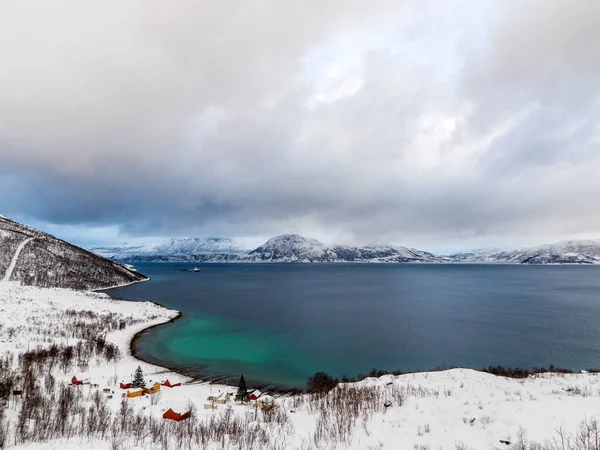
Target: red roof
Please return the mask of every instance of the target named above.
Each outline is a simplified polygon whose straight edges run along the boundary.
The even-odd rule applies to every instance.
[[[191,415],[191,411],[189,411],[183,414],[180,414],[175,412],[171,409],[169,408],[163,415],[163,419],[168,419],[176,421],[179,421],[187,419],[192,416]]]
[[[249,397],[251,401],[252,400],[257,400],[262,395],[260,391],[258,390],[256,390],[252,392]]]

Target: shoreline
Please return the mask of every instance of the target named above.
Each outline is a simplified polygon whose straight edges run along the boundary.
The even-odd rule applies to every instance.
[[[428,369],[420,368],[412,370],[382,369],[375,368],[365,373],[360,372],[346,379],[333,377],[341,383],[356,383],[368,378],[390,375],[394,376],[436,372],[457,369],[473,370],[479,372],[512,379],[521,379],[542,373],[566,374],[591,373],[599,373],[600,369],[593,368],[577,369],[565,368],[551,364],[547,367],[534,368],[534,366],[526,368],[497,365],[489,365],[485,367],[471,367],[439,365]],[[173,373],[188,379],[188,383],[200,383],[217,384],[232,387],[237,385],[233,382],[228,380],[235,380],[234,376],[217,375],[211,376],[207,374],[201,375],[194,374],[173,366],[141,357],[137,351],[136,344],[144,334],[160,326],[164,326],[175,322],[183,317],[183,312],[169,308],[156,301],[150,300],[134,300],[118,296],[114,296],[105,291],[152,280],[148,277],[144,280],[136,281],[119,286],[111,287],[95,291],[106,295],[113,300],[139,303],[144,302],[151,303],[161,308],[176,312],[175,316],[164,322],[153,324],[136,332],[128,340],[127,348],[129,353],[135,360]],[[306,393],[306,386],[300,387],[282,387],[267,381],[258,379],[253,381],[257,389],[264,389],[277,394]]]
[[[503,378],[514,379],[522,379],[541,374],[574,374],[599,373],[600,369],[589,368],[585,369],[572,369],[551,365],[547,367],[533,368],[510,367],[499,365],[492,365],[480,368],[449,366],[442,365],[427,369],[420,369],[403,371],[399,370],[373,369],[367,373],[359,373],[345,380],[334,377],[340,384],[357,383],[369,378],[377,378],[388,375],[395,376],[441,372],[449,370],[472,370],[484,374],[488,374]],[[155,328],[173,323],[182,318],[184,314],[180,311],[172,310],[178,312],[175,316],[165,322],[152,324],[146,328],[139,330],[130,338],[128,348],[130,356],[138,361],[175,373],[190,380],[185,384],[198,383],[218,384],[235,388],[235,383],[226,382],[232,377],[206,376],[194,375],[179,368],[142,358],[137,352],[136,345],[138,340],[147,332]],[[267,386],[269,392],[281,395],[300,393],[306,393],[305,388],[294,387],[290,388],[282,388],[273,383],[258,380],[256,388],[263,389]],[[107,294],[112,300],[138,302],[124,297],[114,297]],[[164,309],[170,309],[155,301],[145,300]]]
[[[120,288],[128,286],[135,284],[151,281],[151,278],[147,277],[144,275],[145,278],[141,280],[133,281],[122,284],[117,285],[104,288],[89,290],[89,292],[102,293],[104,293],[108,295],[112,298],[113,298],[111,295],[103,291]],[[131,300],[125,299],[123,299],[129,301]],[[165,306],[159,305],[157,305],[163,307]]]
[[[204,383],[232,387],[236,385],[225,382],[225,379],[216,377],[212,380],[211,377],[194,375],[181,370],[180,368],[167,365],[166,364],[142,358],[138,353],[136,347],[137,341],[146,333],[155,328],[173,323],[182,318],[184,314],[181,311],[170,309],[156,301],[148,300],[141,301],[129,299],[124,297],[114,296],[106,292],[99,292],[108,296],[111,300],[140,303],[145,302],[153,304],[164,309],[176,312],[175,316],[164,322],[151,324],[147,327],[137,331],[130,337],[128,337],[128,342],[127,349],[129,354],[133,359],[142,363],[162,369],[166,372],[171,372],[179,376],[188,380],[185,384],[199,384]],[[125,286],[146,281],[150,281],[150,277],[149,279],[126,284]],[[101,290],[117,289],[112,287]],[[280,393],[285,391],[273,390],[275,392]]]
[[[165,322],[152,324],[148,327],[138,331],[131,337],[128,347],[129,353],[135,360],[157,367],[167,370],[190,380],[186,384],[204,383],[232,387],[236,388],[237,384],[227,381],[236,377],[224,377],[216,375],[212,376],[206,375],[202,376],[188,373],[180,368],[167,365],[163,363],[145,359],[138,354],[136,347],[137,341],[147,332],[155,328],[173,323],[185,316],[181,311],[177,311],[177,315]],[[296,392],[304,392],[304,390],[296,387],[290,388],[284,388],[280,387],[275,384],[259,380],[255,385],[257,389],[264,389],[268,386],[268,392],[274,393],[280,395],[284,395]],[[116,297],[110,296],[111,299],[119,301],[136,301],[120,297]],[[152,303],[162,308],[169,309],[157,302],[147,300],[146,302]]]
[[[203,370],[200,363],[200,370],[190,370],[148,357],[142,357],[139,353],[137,347],[138,342],[144,334],[159,326],[171,324],[183,317],[184,313],[167,307],[157,301],[147,300],[134,300],[109,293],[105,291],[151,280],[150,276],[145,279],[96,291],[102,292],[114,300],[130,302],[148,302],[172,311],[177,315],[161,323],[155,323],[143,329],[137,331],[128,338],[127,347],[129,354],[137,361],[167,370],[186,378],[193,383],[201,383],[218,384],[235,387],[236,376],[232,374],[219,374],[213,375]],[[565,368],[559,365],[536,366],[506,366],[493,364],[484,366],[474,367],[448,365],[444,364],[428,368],[417,368],[405,370],[393,369],[381,369],[377,368],[356,373],[348,377],[331,377],[343,383],[349,383],[359,382],[367,378],[385,375],[401,375],[436,372],[446,370],[462,368],[474,370],[481,373],[489,373],[497,376],[518,379],[541,373],[594,373],[600,371],[595,368],[582,367],[576,368]],[[294,386],[281,386],[274,382],[258,378],[251,381],[252,385],[257,388],[280,394],[306,392],[306,384]],[[179,262],[170,262],[166,264],[183,264]],[[223,264],[223,262],[206,263],[207,264]],[[459,265],[466,263],[450,263]],[[307,378],[314,375],[308,373]]]
[[[91,292],[99,293],[107,295],[111,300],[140,303],[144,302],[151,303],[166,310],[170,310],[176,312],[175,316],[164,322],[159,323],[155,323],[143,329],[139,330],[128,339],[127,349],[131,357],[137,361],[171,372],[189,380],[187,384],[196,383],[204,383],[232,387],[236,387],[236,383],[227,381],[237,378],[235,376],[203,375],[199,375],[188,373],[180,368],[171,366],[163,363],[145,359],[140,356],[136,349],[136,343],[145,333],[157,327],[164,326],[173,323],[183,317],[184,314],[180,311],[169,308],[154,300],[134,300],[124,297],[113,295],[106,291],[152,280],[149,276],[146,279],[111,287],[99,289]],[[281,387],[274,383],[270,383],[262,380],[255,380],[254,386],[258,389],[263,389],[268,388],[267,391],[280,395],[284,395],[296,392],[304,392],[304,388],[294,387]]]
[[[178,374],[184,377],[188,377],[195,381],[196,378],[181,372],[178,369],[144,359],[137,354],[136,346],[137,342],[143,335],[145,333],[157,327],[166,325],[174,322],[184,316],[183,313],[177,310],[177,315],[169,320],[165,322],[154,324],[148,327],[138,331],[131,337],[128,347],[130,355],[135,359],[144,363],[154,365],[152,366],[160,367]],[[150,301],[152,303],[164,308],[164,306],[156,302]],[[129,301],[134,301],[120,298],[114,300]]]

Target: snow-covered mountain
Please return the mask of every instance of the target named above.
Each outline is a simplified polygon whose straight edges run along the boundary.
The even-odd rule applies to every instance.
[[[236,260],[239,256],[247,254],[247,249],[232,239],[226,238],[212,237],[206,238],[189,237],[185,238],[173,238],[151,244],[141,245],[128,245],[109,247],[95,247],[90,250],[107,258],[119,261],[138,262],[192,262]]]
[[[251,261],[278,262],[338,262],[342,261],[336,253],[321,242],[314,239],[309,239],[299,235],[289,234],[285,234],[269,239],[266,243],[251,251],[245,259]]]
[[[429,262],[439,261],[439,258],[429,253],[404,247],[376,246],[357,247],[339,246],[330,247],[315,239],[309,239],[299,235],[291,234],[285,234],[270,239],[264,244],[251,252],[246,259],[251,261],[274,262],[406,262],[424,261]]]
[[[19,281],[26,285],[45,287],[57,287],[90,290],[100,289],[145,280],[144,276],[121,265],[37,230],[4,217],[0,215],[0,282],[7,281]]]
[[[551,244],[524,249],[509,251],[501,251],[479,252],[458,253],[448,256],[449,259],[456,262],[491,262],[525,264],[600,264],[600,240],[567,240]]]

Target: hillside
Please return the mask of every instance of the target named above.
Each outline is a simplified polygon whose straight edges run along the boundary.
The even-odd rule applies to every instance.
[[[95,290],[145,280],[146,277],[119,264],[80,248],[42,232],[4,217],[0,215],[0,281],[18,281],[26,285],[45,287],[57,287],[88,290]]]

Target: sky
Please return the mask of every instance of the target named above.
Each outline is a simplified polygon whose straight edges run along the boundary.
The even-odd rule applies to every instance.
[[[175,236],[228,236],[254,243],[280,233],[298,233],[333,243],[406,245],[437,252],[484,247],[520,247],[569,238],[600,238],[600,2],[592,0],[303,0],[255,0],[249,3],[229,0],[53,0],[0,0],[0,213],[86,247]]]

